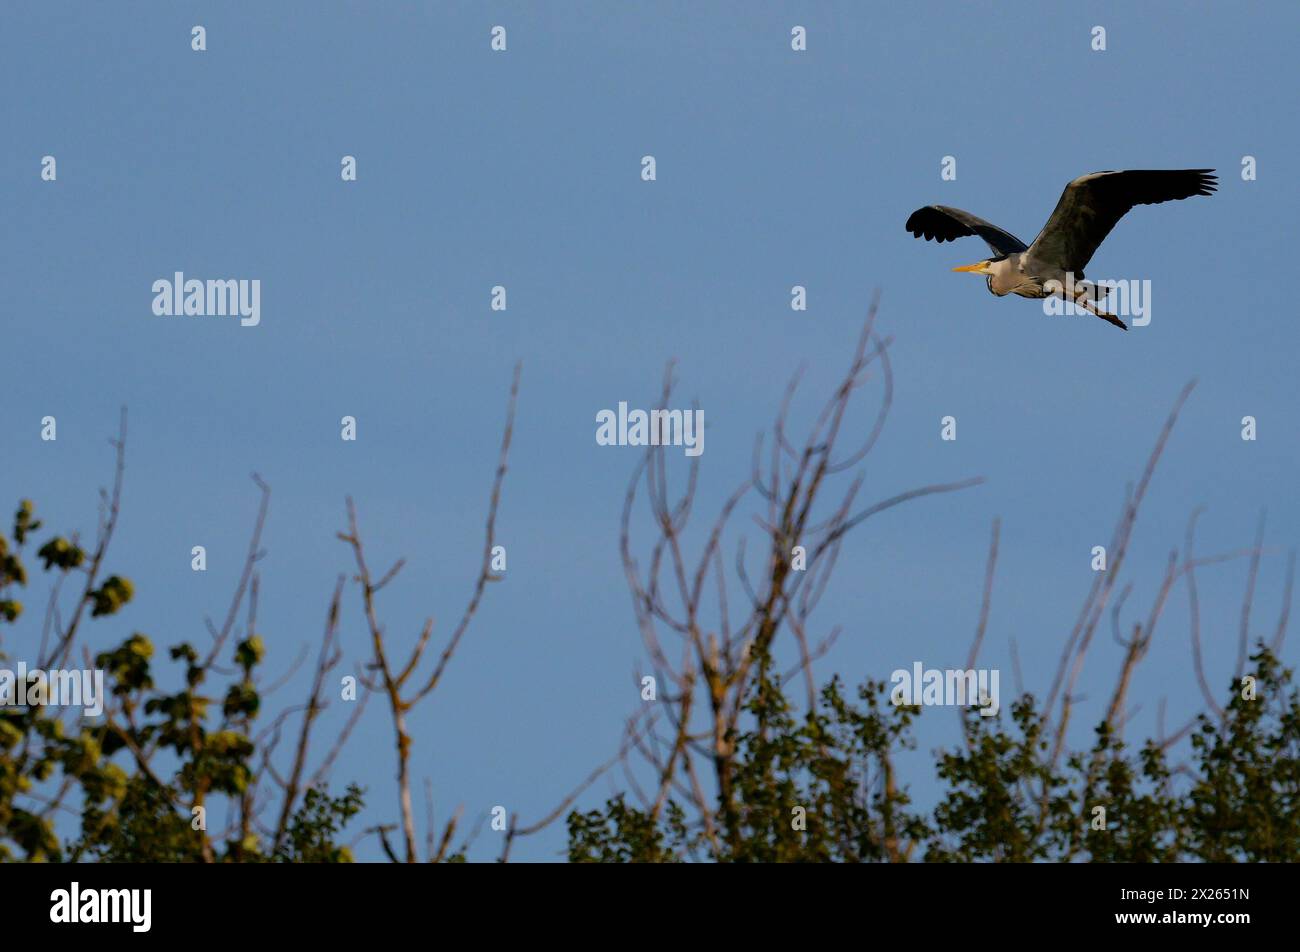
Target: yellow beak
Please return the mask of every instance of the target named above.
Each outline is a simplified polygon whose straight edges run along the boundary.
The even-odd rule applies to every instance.
[[[988,261],[982,261],[971,265],[957,267],[952,269],[955,272],[980,272],[987,265]]]

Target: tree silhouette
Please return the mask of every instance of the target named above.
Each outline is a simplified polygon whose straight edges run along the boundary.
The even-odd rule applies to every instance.
[[[1283,607],[1269,638],[1252,638],[1250,619],[1264,552],[1262,523],[1252,547],[1210,557],[1195,552],[1196,510],[1143,616],[1125,622],[1132,583],[1120,584],[1141,506],[1192,384],[1179,396],[1115,522],[1108,570],[1098,573],[1065,637],[1055,676],[1041,698],[1026,690],[992,718],[959,706],[959,735],[932,761],[938,801],[923,811],[910,793],[922,776],[900,776],[899,753],[916,748],[915,725],[924,708],[896,702],[884,681],[817,683],[813,663],[831,652],[839,629],[821,632],[815,615],[845,541],[858,526],[887,509],[978,485],[978,477],[933,483],[865,504],[866,468],[893,404],[889,340],[877,335],[874,304],[848,364],[801,441],[793,439],[792,408],[801,376],[788,386],[770,432],[757,439],[749,471],[703,530],[693,529],[701,459],[692,457],[676,490],[663,446],[647,447],[626,492],[618,545],[656,693],[629,718],[619,748],[555,807],[530,823],[511,815],[499,858],[509,860],[513,843],[566,818],[569,860],[581,862],[972,862],[1293,861],[1300,857],[1300,699],[1280,659],[1289,615],[1295,553],[1288,559]],[[135,586],[109,567],[126,466],[126,414],[115,441],[114,484],[102,494],[95,543],[46,532],[31,500],[20,501],[8,535],[0,531],[0,637],[0,660],[35,658],[35,670],[64,669],[76,662],[104,671],[110,695],[101,719],[38,703],[0,705],[0,860],[125,862],[346,862],[367,778],[354,777],[331,793],[329,781],[372,696],[383,698],[393,727],[398,819],[369,829],[391,861],[463,861],[477,831],[462,835],[460,811],[436,824],[426,790],[423,846],[413,798],[409,711],[438,687],[496,577],[490,569],[520,387],[516,368],[489,498],[480,570],[465,608],[428,669],[421,664],[435,639],[432,620],[423,622],[404,661],[397,662],[377,599],[405,563],[373,575],[354,503],[347,499],[344,542],[371,651],[351,669],[358,689],[337,733],[321,748],[316,736],[339,681],[349,576],[340,575],[330,596],[306,697],[269,715],[267,704],[307,659],[267,684],[257,609],[270,487],[254,476],[260,499],[242,571],[221,624],[207,620],[207,644],[172,644],[160,672],[152,639],[139,632],[93,658],[84,644],[84,627],[135,602]],[[1189,597],[1189,646],[1204,710],[1178,731],[1125,742],[1131,686],[1180,583]],[[1202,659],[1197,571],[1233,559],[1249,560],[1235,670],[1211,678]],[[1078,674],[1106,619],[1124,655],[1089,745],[1072,750],[1068,727],[1079,716]],[[979,661],[995,590],[1001,526],[994,520],[968,669]],[[596,810],[573,809],[580,795],[615,766],[623,768],[625,787]],[[50,586],[38,637],[22,602],[36,564]],[[878,381],[880,402],[864,426],[852,422],[856,397]],[[761,533],[756,550],[733,527],[747,513]],[[674,386],[670,364],[659,405],[666,408]]]

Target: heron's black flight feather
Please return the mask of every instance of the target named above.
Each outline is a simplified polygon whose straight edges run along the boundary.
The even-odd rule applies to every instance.
[[[932,205],[915,210],[908,219],[904,227],[916,237],[943,242],[967,236],[978,236],[984,239],[992,251],[1001,256],[1026,250],[1027,246],[1013,235],[966,211],[945,206]]]

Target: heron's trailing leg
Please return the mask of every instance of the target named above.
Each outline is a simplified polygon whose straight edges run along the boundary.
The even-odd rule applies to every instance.
[[[1122,329],[1127,330],[1127,325],[1115,315],[1107,313],[1097,308],[1095,304],[1084,293],[1076,297],[1075,304],[1084,308],[1100,318]]]

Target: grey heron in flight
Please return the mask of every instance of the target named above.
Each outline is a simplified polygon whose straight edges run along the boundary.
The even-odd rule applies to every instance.
[[[1066,297],[1068,288],[1073,288],[1074,302],[1123,330],[1128,328],[1117,316],[1100,311],[1089,298],[1082,270],[1118,221],[1133,207],[1212,194],[1218,185],[1212,169],[1107,171],[1088,174],[1069,182],[1041,232],[1029,246],[1006,231],[966,211],[936,204],[913,211],[904,227],[916,237],[942,242],[966,236],[980,236],[995,255],[991,258],[952,270],[986,275],[988,288],[996,297],[1013,293],[1026,298]]]

